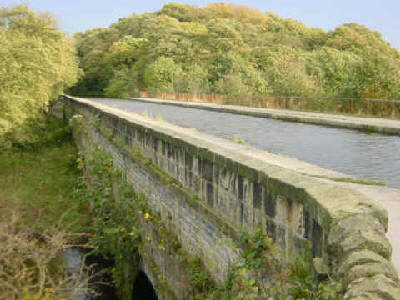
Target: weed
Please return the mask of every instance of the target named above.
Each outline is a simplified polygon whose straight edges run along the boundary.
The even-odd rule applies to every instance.
[[[141,241],[141,230],[136,226],[137,215],[135,214],[136,208],[133,202],[134,196],[133,189],[122,180],[121,172],[113,168],[113,161],[111,156],[107,154],[100,148],[95,148],[92,152],[87,154],[82,160],[81,165],[85,166],[89,171],[91,184],[89,189],[82,189],[79,198],[86,202],[87,206],[92,207],[91,212],[92,220],[90,226],[92,237],[89,242],[94,249],[92,253],[114,261],[114,265],[109,271],[113,278],[113,281],[121,297],[131,292],[130,281],[134,281],[131,277],[135,273],[134,269],[136,265],[137,254],[137,249],[140,245]],[[128,267],[131,272],[126,272]]]
[[[124,182],[120,171],[114,170],[112,157],[98,147],[84,158],[84,164],[89,172],[91,184],[88,194],[84,197],[92,207],[93,221],[92,230],[94,237],[91,242],[98,254],[108,257],[112,257],[115,261],[115,266],[110,270],[113,276],[115,284],[120,291],[125,290],[127,280],[125,265],[134,266],[135,251],[139,252],[150,243],[157,243],[158,248],[171,254],[184,265],[193,289],[192,299],[261,299],[297,299],[294,297],[307,295],[310,299],[334,299],[338,295],[336,283],[318,284],[310,272],[308,261],[298,258],[303,265],[288,266],[284,270],[284,265],[279,259],[279,253],[272,241],[259,228],[251,234],[243,232],[235,246],[240,254],[240,259],[233,267],[224,285],[216,285],[198,257],[193,257],[184,252],[178,240],[164,226],[160,215],[150,209],[143,195],[135,194],[129,185]],[[141,222],[151,222],[155,227],[162,238],[158,242],[149,236],[143,236]],[[139,153],[133,152],[131,156],[144,165],[156,169],[150,160]],[[181,185],[176,179],[166,176],[164,183],[177,186]],[[165,281],[160,272],[153,271],[161,276],[158,280],[164,285]],[[195,194],[188,194],[188,198],[194,200],[199,196]],[[272,281],[266,284],[264,280],[265,276],[271,277]]]
[[[242,138],[231,138],[230,140],[233,142],[244,145],[248,145],[247,141],[246,143]]]
[[[379,182],[370,180],[356,179],[348,177],[337,177],[323,176],[319,176],[315,175],[314,177],[321,178],[323,178],[338,182],[353,183],[367,185],[385,186],[387,185],[383,182]]]

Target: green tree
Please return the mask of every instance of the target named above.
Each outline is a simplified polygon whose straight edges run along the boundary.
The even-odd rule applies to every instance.
[[[305,64],[303,60],[303,52],[287,47],[277,47],[264,54],[263,59],[263,68],[265,76],[271,87],[273,95],[282,96],[304,96],[308,97],[320,95],[321,90],[317,82],[314,77],[309,75],[307,72]]]
[[[317,78],[323,89],[325,96],[354,97],[360,97],[360,74],[363,63],[362,57],[349,51],[340,51],[336,49],[327,47],[324,47],[312,52],[307,59],[307,64],[308,72]]]
[[[399,82],[400,60],[400,55],[399,51],[391,47],[390,44],[384,41],[380,33],[371,30],[362,25],[354,23],[350,23],[340,26],[328,34],[326,45],[342,51],[347,51],[359,55],[362,61],[360,65],[360,71],[357,77],[359,83],[357,87],[359,97],[376,98],[399,98]]]
[[[133,96],[137,96],[139,91],[137,85],[137,81],[135,77],[135,73],[131,70],[133,69],[124,66],[117,70],[116,70],[108,85],[104,91],[105,96],[109,97],[122,98],[128,98]]]
[[[95,96],[102,95],[104,89],[107,85],[113,73],[112,69],[107,64],[105,57],[109,48],[120,38],[118,31],[112,28],[107,29],[101,28],[97,28],[86,31],[85,33],[77,33],[74,37],[79,59],[79,67],[83,70],[84,75],[77,84],[72,89],[68,90],[69,93],[77,95],[93,95]]]
[[[148,45],[148,40],[141,38],[135,38],[130,35],[129,34],[116,42],[114,42],[104,56],[106,69],[107,68],[111,70],[112,74],[107,86],[104,90],[104,95],[111,97],[118,97],[127,98],[138,94],[139,88],[141,86],[142,78],[142,72]]]
[[[78,77],[78,65],[73,45],[64,34],[57,29],[53,18],[49,14],[33,12],[26,6],[17,6],[11,9],[0,9],[0,138],[0,147],[9,147],[14,144],[24,144],[33,142],[36,137],[33,130],[33,125],[37,125],[50,102],[67,87],[75,83]]]
[[[152,90],[199,93],[203,92],[222,93],[230,95],[250,95],[356,97],[400,98],[400,53],[386,42],[379,33],[355,23],[344,24],[329,32],[316,28],[310,28],[295,20],[283,18],[273,13],[264,13],[249,7],[224,3],[213,3],[202,8],[178,3],[168,3],[160,10],[154,13],[134,14],[113,24],[108,28],[91,30],[76,35],[81,66],[86,75],[72,91],[83,94],[117,94],[118,88],[125,96],[127,91]],[[130,85],[124,89],[124,84]]]
[[[170,92],[174,91],[177,81],[181,77],[182,69],[179,65],[175,63],[173,59],[165,57],[160,57],[152,63],[147,67],[144,76],[144,81],[149,90],[156,90],[166,92]]]
[[[187,70],[180,72],[175,80],[175,90],[179,92],[190,93],[195,94],[209,92],[208,71],[201,66],[195,63],[195,64],[189,66]]]
[[[130,35],[125,35],[120,41],[114,42],[108,51],[105,56],[105,60],[113,66],[117,66],[124,65],[128,66],[136,62],[141,59],[141,58],[146,52],[148,44],[148,40],[141,38],[135,38]]]

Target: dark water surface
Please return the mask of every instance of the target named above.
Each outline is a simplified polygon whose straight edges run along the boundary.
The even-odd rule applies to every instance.
[[[116,99],[91,99],[127,111],[139,113],[147,112],[152,117],[160,116],[166,121],[180,126],[194,128],[217,136],[229,138],[240,138],[257,148],[283,154],[292,157],[326,168],[345,173],[357,178],[366,179],[385,182],[388,186],[400,188],[400,137],[365,133],[354,130],[339,128],[335,128],[263,118],[197,109]]]
[[[85,267],[95,267],[92,271],[100,274],[103,269],[107,267],[111,267],[110,263],[103,260],[98,257],[90,256],[86,256],[87,252],[85,249],[77,248],[68,248],[63,251],[61,258],[64,268],[64,272],[69,275],[74,275],[80,278],[81,286],[83,290],[83,293],[79,295],[71,295],[74,300],[118,300],[117,292],[111,284],[111,279],[102,275],[100,277],[97,275],[89,280],[87,273],[85,271]]]
[[[64,268],[64,272],[69,276],[74,275],[80,278],[81,283],[82,293],[78,295],[71,294],[70,296],[75,300],[119,300],[116,289],[111,286],[111,278],[105,278],[104,276],[93,278],[95,282],[90,282],[85,272],[81,272],[84,265],[89,266],[95,265],[97,268],[96,272],[101,272],[103,268],[110,267],[113,266],[98,257],[91,256],[87,257],[84,249],[76,248],[66,248],[63,252],[60,258]],[[132,281],[132,300],[159,300],[151,283],[146,274],[140,271],[134,283]],[[102,284],[99,282],[107,283],[109,284]]]
[[[146,274],[141,271],[138,275],[135,282],[133,289],[132,296],[132,300],[158,300],[158,298],[153,287],[151,283],[147,277]]]

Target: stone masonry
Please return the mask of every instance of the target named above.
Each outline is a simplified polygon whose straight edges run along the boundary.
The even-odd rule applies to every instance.
[[[87,100],[61,96],[65,114],[70,117],[75,114],[81,115],[86,126],[88,141],[80,141],[81,147],[88,147],[89,142],[102,147],[113,156],[116,167],[121,169],[127,181],[131,183],[137,191],[145,195],[151,208],[160,213],[162,219],[178,238],[185,251],[199,257],[218,283],[225,279],[229,269],[238,257],[237,249],[232,248],[229,241],[235,240],[242,230],[253,231],[260,226],[281,248],[288,258],[298,250],[304,248],[310,250],[316,264],[316,269],[328,269],[330,273],[341,278],[346,290],[346,299],[400,299],[400,291],[397,274],[391,263],[391,246],[385,236],[387,228],[387,212],[371,200],[351,189],[322,182],[309,176],[271,164],[266,158],[243,151],[243,146],[238,144],[195,131],[109,107]],[[155,260],[161,270],[168,271],[162,259]],[[138,163],[137,156],[148,160],[148,164]],[[122,146],[118,147],[110,141],[110,137]],[[168,285],[178,287],[171,278]],[[95,131],[94,125],[101,129]],[[177,298],[185,299],[183,294]]]

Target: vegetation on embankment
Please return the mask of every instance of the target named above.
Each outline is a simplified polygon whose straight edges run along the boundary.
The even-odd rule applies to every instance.
[[[64,33],[57,29],[55,20],[50,14],[31,11],[25,6],[17,6],[11,9],[0,8],[0,138],[0,151],[15,145],[23,146],[36,142],[39,136],[34,133],[43,126],[44,118],[49,103],[57,97],[67,87],[75,83],[78,77],[78,64],[75,53],[75,49]]]
[[[56,139],[62,139],[58,142],[50,142],[33,150],[21,150],[5,151],[0,154],[0,194],[2,201],[1,213],[3,221],[9,221],[14,212],[18,212],[20,217],[29,228],[39,232],[43,232],[50,228],[69,226],[71,231],[79,231],[85,227],[82,219],[86,218],[84,211],[80,212],[78,205],[73,198],[73,193],[77,186],[80,175],[76,167],[77,152],[76,147],[67,140],[69,136],[63,135]]]
[[[43,144],[36,144],[34,149],[24,150],[14,149],[1,152],[0,159],[0,299],[67,299],[74,295],[85,293],[85,281],[79,278],[80,274],[69,275],[63,272],[63,265],[59,263],[61,251],[76,240],[76,234],[87,230],[88,218],[87,211],[81,205],[74,196],[74,192],[79,186],[79,173],[76,167],[77,151],[70,138],[70,131],[59,122],[55,120],[47,120],[47,129],[40,133]]]
[[[261,96],[270,95],[286,97],[292,96],[313,97],[400,98],[400,53],[384,41],[381,34],[356,23],[344,24],[329,32],[316,28],[310,28],[295,20],[282,18],[272,13],[263,13],[255,9],[244,6],[221,3],[210,4],[202,8],[178,3],[169,3],[157,12],[131,15],[105,28],[92,29],[75,35],[81,67],[86,74],[70,92],[76,95],[103,95],[115,97],[126,97],[135,95],[140,91],[221,94],[230,96]]]
[[[93,147],[93,150],[87,153],[79,160],[82,167],[90,172],[91,188],[82,194],[82,199],[92,202],[93,225],[93,238],[91,242],[99,254],[113,258],[115,264],[111,271],[121,299],[130,299],[132,274],[136,273],[138,255],[145,257],[147,263],[152,262],[151,247],[152,243],[169,258],[175,258],[180,270],[189,280],[190,286],[183,285],[189,292],[186,299],[200,300],[247,299],[306,299],[339,300],[342,296],[342,285],[333,279],[319,281],[310,270],[310,255],[305,251],[300,253],[292,263],[282,264],[281,253],[273,242],[259,229],[252,234],[243,231],[238,241],[231,246],[241,252],[240,259],[232,266],[227,278],[222,285],[216,283],[199,258],[188,253],[183,249],[176,235],[168,229],[160,214],[152,209],[143,195],[135,193],[133,189],[123,178],[121,170],[115,169],[112,156],[99,147]],[[151,268],[155,278],[157,291],[162,293],[170,288],[166,282],[174,279],[162,277],[169,274],[169,269],[161,271],[155,263]],[[155,239],[148,227],[153,227],[159,237]],[[124,147],[115,139],[109,138],[118,147]]]
[[[31,11],[27,6],[17,6],[10,9],[0,7],[0,254],[0,299],[66,299],[86,292],[85,282],[79,274],[69,275],[64,272],[60,256],[63,251],[74,239],[75,233],[86,231],[85,226],[89,220],[87,215],[73,194],[78,186],[79,173],[76,168],[76,152],[70,129],[61,122],[48,117],[49,104],[67,87],[75,83],[78,77],[78,64],[73,45],[63,32],[57,29],[55,20],[50,14]]]

